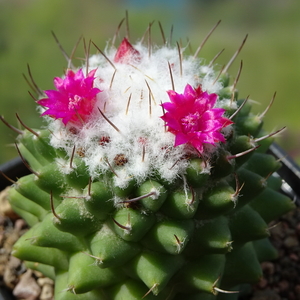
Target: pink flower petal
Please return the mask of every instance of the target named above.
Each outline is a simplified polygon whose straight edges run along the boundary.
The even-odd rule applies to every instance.
[[[161,118],[165,121],[169,131],[175,135],[175,139],[174,146],[178,146],[184,144],[190,144],[201,154],[204,150],[204,144],[210,144],[215,145],[219,142],[225,142],[225,139],[223,135],[220,131],[234,122],[224,117],[225,109],[214,107],[218,98],[217,94],[211,94],[202,91],[201,87],[193,88],[191,85],[187,84],[182,95],[176,92],[171,90],[167,92],[171,102],[163,102],[162,106],[166,112]]]
[[[178,146],[182,144],[188,143],[189,139],[188,136],[185,135],[185,134],[178,132],[180,133],[176,134],[174,146]]]
[[[48,109],[41,115],[48,115],[53,118],[58,119],[62,119],[62,122],[66,125],[69,121],[75,125],[82,126],[89,118],[93,111],[96,100],[96,95],[101,91],[97,88],[93,88],[94,77],[96,69],[89,72],[86,78],[84,75],[82,69],[79,69],[75,74],[72,70],[68,70],[64,79],[58,77],[54,78],[54,84],[57,90],[49,90],[45,91],[47,98],[41,99],[36,102]]]
[[[130,63],[130,61],[134,60],[139,61],[141,57],[139,51],[136,50],[129,42],[127,38],[124,38],[121,43],[116,53],[114,58],[114,62],[125,63]]]

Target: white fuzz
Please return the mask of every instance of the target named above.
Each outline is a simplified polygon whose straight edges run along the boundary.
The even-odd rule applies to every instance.
[[[222,87],[220,82],[215,82],[216,74],[213,69],[203,65],[201,60],[190,57],[184,58],[180,61],[177,48],[164,47],[153,49],[149,57],[148,48],[138,44],[133,47],[139,51],[141,59],[130,64],[124,63],[114,63],[116,70],[103,55],[95,55],[89,58],[89,71],[97,68],[94,86],[102,91],[97,96],[97,103],[91,119],[77,134],[71,133],[69,125],[65,127],[59,119],[48,124],[52,133],[51,144],[56,148],[63,148],[70,158],[74,145],[77,152],[82,151],[84,160],[93,178],[113,169],[115,173],[115,184],[123,189],[133,177],[138,184],[150,176],[159,176],[165,180],[171,182],[177,177],[183,175],[188,164],[187,159],[182,159],[186,145],[174,146],[174,135],[166,131],[164,121],[160,118],[164,113],[161,103],[170,101],[167,91],[172,89],[173,83],[176,92],[182,94],[187,83],[195,87],[201,84],[203,90],[212,93],[218,93]],[[111,48],[106,54],[109,59],[113,61],[116,50]],[[121,155],[124,159],[123,163],[115,159]],[[224,100],[218,106],[225,105],[228,101]],[[172,83],[169,65],[172,73],[173,81]]]

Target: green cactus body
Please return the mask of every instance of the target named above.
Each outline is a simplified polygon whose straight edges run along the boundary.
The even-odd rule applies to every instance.
[[[95,55],[89,58],[87,74],[83,75],[82,69],[76,72],[68,70],[64,79],[55,78],[56,90],[46,91],[46,98],[39,100],[49,128],[33,131],[24,130],[17,141],[20,152],[35,173],[19,179],[11,188],[9,195],[12,206],[32,227],[14,246],[13,254],[26,262],[29,267],[39,270],[55,280],[55,300],[84,299],[126,300],[141,299],[220,299],[221,291],[238,291],[241,284],[256,282],[262,275],[259,262],[276,257],[276,252],[268,240],[268,223],[293,208],[293,203],[277,191],[280,185],[271,175],[281,166],[266,151],[273,138],[267,135],[263,140],[262,120],[250,112],[251,104],[236,99],[237,94],[225,73],[220,75],[211,67],[202,65],[202,61],[182,54],[183,49],[169,45],[154,49],[138,44],[133,47],[125,38],[117,50],[112,46],[105,55]],[[261,142],[264,146],[253,151]]]

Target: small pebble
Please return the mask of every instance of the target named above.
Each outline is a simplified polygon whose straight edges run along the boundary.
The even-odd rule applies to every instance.
[[[298,262],[299,260],[299,256],[297,254],[293,253],[292,252],[289,256],[291,260],[296,261]]]
[[[10,256],[8,261],[5,266],[4,272],[3,279],[7,287],[8,286],[11,290],[15,286],[18,280],[18,276],[19,277],[16,271],[21,265],[21,260],[13,256]]]
[[[0,214],[5,217],[7,217],[12,220],[17,220],[15,219],[20,218],[18,216],[13,210],[7,199],[7,194],[10,187],[7,187],[7,188],[0,192]]]
[[[26,227],[26,222],[22,219],[17,219],[15,223],[15,226],[14,227],[17,232],[18,232],[24,228]]]
[[[261,264],[262,270],[263,270],[265,274],[271,275],[274,274],[275,269],[274,264],[275,263],[269,262],[264,262]]]
[[[288,248],[290,248],[295,247],[299,245],[299,243],[298,239],[294,236],[288,236],[288,237],[284,239],[284,246]]]
[[[281,292],[285,291],[289,289],[289,282],[287,280],[283,280],[279,282],[278,285]]]
[[[252,300],[282,300],[278,294],[273,290],[269,289],[264,289],[266,290],[257,291],[255,292],[253,297]]]
[[[32,276],[32,272],[31,270],[27,270],[20,278],[20,280],[16,286],[13,291],[13,294],[16,298],[20,299],[33,300],[37,300],[41,292],[41,288],[40,287],[36,282],[36,281]]]
[[[268,283],[269,282],[265,279],[267,278],[262,277],[264,278],[261,278],[257,285],[258,288],[261,289],[265,289],[267,287]]]
[[[43,278],[44,276],[40,271],[34,270],[33,271],[34,276],[38,278],[39,280],[39,278]],[[36,263],[36,265],[39,265],[39,263]]]
[[[46,284],[51,285],[55,284],[54,283],[53,280],[52,280],[49,278],[45,277],[41,277],[40,279],[39,277],[37,281],[40,286],[42,286]]]
[[[54,291],[53,286],[52,284],[44,284],[42,287],[42,291],[40,295],[40,300],[52,300],[53,298]]]

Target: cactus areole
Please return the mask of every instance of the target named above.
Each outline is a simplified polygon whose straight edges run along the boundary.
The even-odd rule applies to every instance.
[[[133,44],[125,37],[118,47],[111,45],[102,53],[90,56],[87,52],[85,64],[78,68],[68,68],[63,76],[54,78],[54,89],[45,91],[37,102],[46,124],[43,129],[30,129],[25,125],[17,139],[17,149],[33,173],[19,179],[9,191],[9,200],[15,211],[27,221],[31,228],[14,244],[13,255],[25,261],[28,266],[55,280],[55,300],[82,299],[86,300],[153,299],[221,299],[224,294],[235,300],[242,285],[255,283],[262,275],[260,261],[276,258],[276,252],[269,240],[268,223],[293,208],[293,202],[278,192],[282,180],[272,175],[281,164],[266,152],[275,135],[262,130],[262,115],[253,115],[249,101],[237,99],[236,83],[240,72],[231,86],[227,72],[232,60],[221,70],[215,70],[214,63],[205,64],[203,59],[184,53],[188,48],[178,44],[173,47],[165,38],[162,46],[140,43]]]

